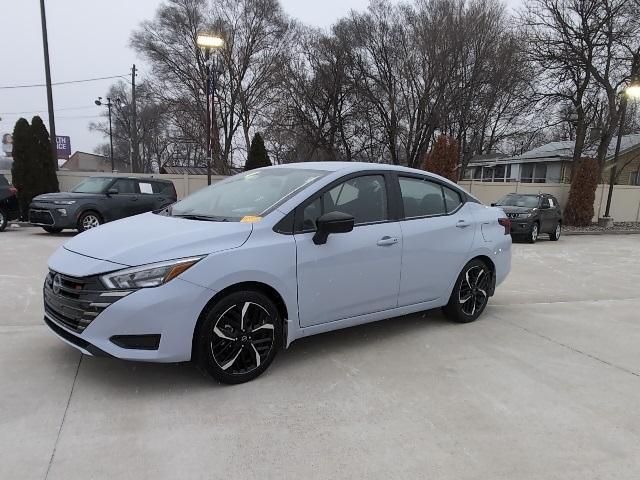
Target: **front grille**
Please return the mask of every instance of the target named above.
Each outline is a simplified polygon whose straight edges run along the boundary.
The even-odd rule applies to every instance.
[[[54,225],[54,220],[51,212],[45,210],[29,209],[29,222],[31,223],[45,225]]]
[[[122,291],[106,290],[100,281],[98,276],[76,278],[50,271],[45,280],[43,290],[45,313],[55,321],[74,331],[81,332],[103,311],[114,302],[132,292],[130,291]],[[56,284],[54,292],[54,279]]]

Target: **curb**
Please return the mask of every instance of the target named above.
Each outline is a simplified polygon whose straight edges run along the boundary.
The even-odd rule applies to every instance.
[[[568,236],[591,235],[627,235],[640,234],[640,231],[611,230],[609,231],[578,231],[570,232],[563,229],[563,235]]]

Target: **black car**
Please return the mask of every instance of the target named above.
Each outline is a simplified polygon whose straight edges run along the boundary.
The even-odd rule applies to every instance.
[[[34,198],[29,208],[29,223],[40,226],[50,233],[57,233],[65,229],[76,229],[81,232],[107,222],[134,215],[163,208],[175,202],[177,198],[175,187],[171,181],[152,178],[138,178],[106,176],[93,176],[83,181],[69,192],[51,193],[40,195]]]
[[[513,237],[524,237],[530,243],[535,243],[540,233],[548,234],[550,239],[555,241],[560,238],[563,220],[562,213],[559,203],[553,195],[543,193],[535,194],[509,193],[493,205],[500,207],[511,221],[511,233]]]
[[[14,220],[19,218],[19,205],[17,197],[17,189],[10,184],[4,175],[0,174],[0,232],[2,232],[6,227],[9,221]]]

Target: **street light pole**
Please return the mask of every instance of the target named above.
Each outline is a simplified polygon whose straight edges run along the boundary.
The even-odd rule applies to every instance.
[[[113,144],[112,121],[112,105],[111,98],[107,97],[107,102],[105,103],[102,102],[102,97],[98,97],[98,98],[94,103],[98,106],[105,106],[108,108],[109,130],[110,150],[110,154],[111,168],[112,172],[115,172],[115,166],[113,152]],[[117,104],[121,104],[121,99],[116,99]]]
[[[620,101],[620,110],[617,141],[609,181],[609,186],[604,218],[610,218],[610,211],[614,187],[616,179],[619,154],[620,151],[624,125],[626,120],[627,100],[627,96],[637,96],[639,92],[639,88],[640,78],[639,80],[640,56],[634,53],[631,70],[630,83],[622,92],[622,97]]]
[[[48,38],[46,20],[45,5],[44,0],[40,0],[41,21],[45,69],[46,85],[48,109],[50,139],[55,170],[58,170],[57,144],[56,135],[54,111],[52,93],[52,85],[51,78],[49,57]]]
[[[198,34],[196,40],[197,46],[204,50],[206,67],[206,86],[205,90],[206,96],[206,141],[207,159],[206,163],[207,175],[207,184],[211,185],[211,168],[213,161],[212,134],[211,136],[212,124],[212,115],[215,107],[213,103],[215,92],[215,86],[212,81],[212,72],[214,76],[217,73],[212,71],[211,49],[221,49],[224,45],[224,39],[218,36],[207,34]],[[217,145],[219,143],[217,125],[216,121],[215,141]]]

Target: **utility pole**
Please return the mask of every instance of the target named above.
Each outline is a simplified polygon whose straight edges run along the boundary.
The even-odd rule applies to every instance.
[[[134,165],[139,166],[139,147],[138,140],[137,117],[136,94],[136,67],[133,63],[131,74],[132,96],[131,142],[132,158],[131,162],[132,164],[132,173],[134,170]]]
[[[40,0],[42,34],[43,40],[43,47],[45,68],[46,84],[48,108],[49,126],[50,139],[54,164],[56,171],[58,170],[57,148],[54,113],[51,76],[50,69],[49,57],[48,38],[46,20],[45,5],[44,0]]]

